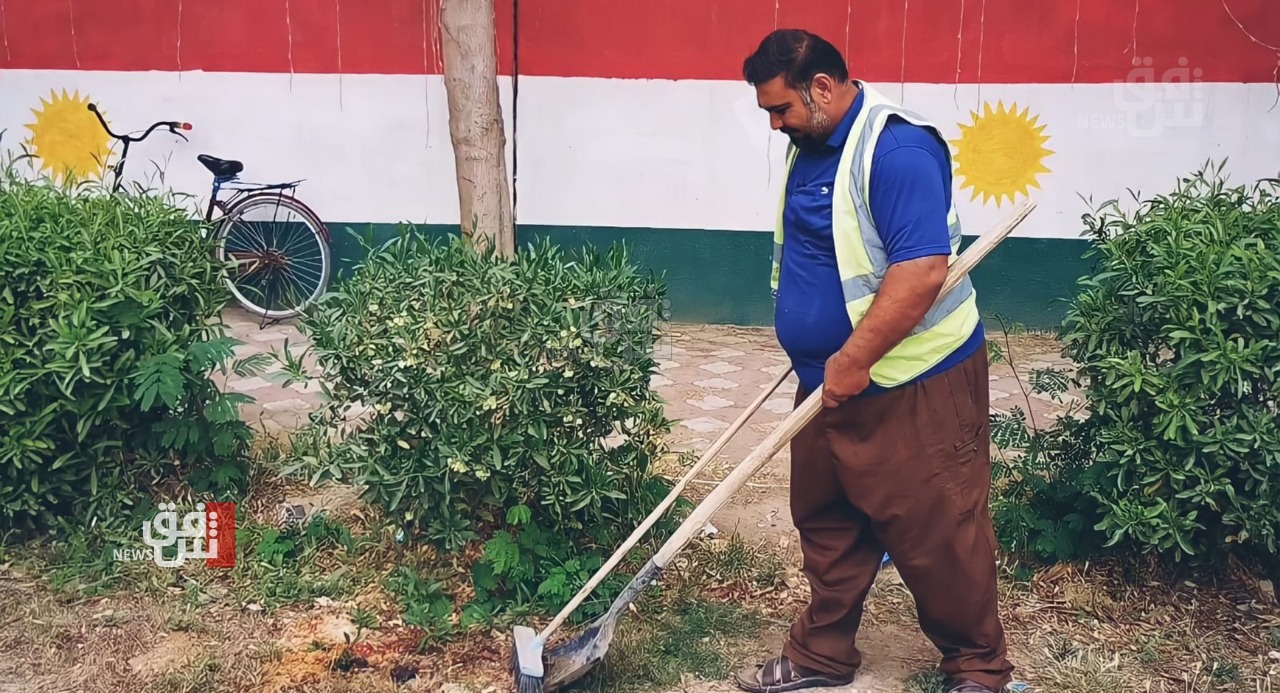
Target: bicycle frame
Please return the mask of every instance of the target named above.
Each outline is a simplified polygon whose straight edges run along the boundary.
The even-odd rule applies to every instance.
[[[285,206],[302,215],[304,222],[314,234],[320,246],[320,282],[312,292],[312,297],[322,290],[331,272],[331,262],[328,249],[329,237],[326,227],[316,214],[303,203],[292,196],[292,192],[299,186],[302,180],[271,184],[242,183],[238,177],[244,166],[239,162],[201,154],[198,158],[213,174],[212,193],[204,213],[204,225],[207,232],[217,235],[230,233],[223,226],[229,226],[226,220],[214,225],[214,210],[218,209],[227,220],[242,215],[245,209],[261,205],[264,198],[280,198],[278,207]],[[113,195],[121,189],[125,164],[132,144],[143,141],[158,129],[165,128],[185,141],[191,142],[181,131],[192,131],[191,123],[172,121],[160,121],[153,124],[139,136],[117,134],[112,130],[95,104],[90,103],[87,108],[94,113],[103,128],[110,137],[122,143],[119,159],[112,168],[114,176],[111,187]],[[282,309],[259,306],[239,293],[234,280],[227,277],[227,283],[242,305],[266,318],[273,313],[285,316],[296,315],[307,303],[289,304]],[[233,263],[238,267],[248,264],[252,274],[263,261],[273,272],[275,267],[289,267],[288,255],[281,250],[263,248],[261,253],[265,258],[246,260],[236,256]],[[227,200],[219,199],[224,190],[234,191]]]
[[[253,193],[276,190],[283,191],[293,191],[301,184],[301,180],[275,184],[245,184],[240,181],[238,175],[231,176],[214,176],[209,203],[206,208],[204,221],[209,222],[213,220],[214,209],[218,210],[225,214],[240,199]],[[219,193],[224,189],[229,189],[235,192],[225,201],[219,198]],[[238,183],[237,187],[229,187],[227,183]]]
[[[160,127],[167,127],[171,133],[181,137],[185,142],[190,140],[177,129],[188,131],[192,130],[192,125],[186,122],[170,121],[160,121],[153,124],[140,136],[119,135],[113,132],[94,103],[88,103],[88,110],[94,113],[100,123],[109,136],[123,144],[119,160],[113,168],[114,176],[112,187],[112,192],[118,192],[121,185],[124,167],[131,143],[143,141]]]
[[[109,136],[123,144],[119,160],[112,169],[114,176],[112,187],[113,193],[119,191],[129,150],[131,144],[143,141],[159,128],[168,128],[170,132],[189,142],[190,140],[178,130],[190,131],[194,128],[190,123],[175,121],[160,121],[153,124],[139,136],[122,135],[114,133],[94,103],[88,103],[88,110],[94,113],[100,123]],[[235,194],[229,199],[225,201],[219,199],[219,193],[231,183],[239,183],[238,175],[230,176],[214,176],[212,192],[204,217],[205,222],[212,221],[215,208],[224,213],[239,199],[251,193],[275,190],[288,191],[295,190],[302,180],[276,184],[243,184],[234,188]]]

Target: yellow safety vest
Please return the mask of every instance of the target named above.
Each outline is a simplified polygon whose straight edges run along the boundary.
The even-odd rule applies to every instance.
[[[876,143],[890,115],[896,115],[914,124],[930,128],[942,138],[937,128],[922,117],[887,99],[877,91],[861,82],[854,81],[863,92],[863,103],[843,148],[833,191],[832,226],[835,254],[848,314],[855,329],[871,305],[888,266],[887,255],[869,211],[870,172]],[[975,290],[967,277],[931,310],[909,335],[872,367],[869,377],[880,386],[890,387],[904,383],[932,368],[969,338],[979,321]],[[784,238],[783,216],[786,200],[786,181],[795,159],[796,149],[789,144],[786,170],[775,229],[771,284],[775,298],[778,289]],[[953,199],[948,215],[951,252],[948,263],[953,263],[958,256],[961,240],[961,227]]]

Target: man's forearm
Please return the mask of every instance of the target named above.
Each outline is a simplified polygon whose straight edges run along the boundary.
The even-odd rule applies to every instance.
[[[934,304],[945,281],[948,269],[946,256],[931,256],[908,261],[890,266],[868,311],[840,351],[841,361],[857,368],[869,369],[901,341],[906,338]]]

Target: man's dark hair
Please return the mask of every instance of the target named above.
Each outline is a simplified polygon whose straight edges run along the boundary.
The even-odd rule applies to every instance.
[[[745,59],[743,66],[743,78],[754,87],[782,75],[787,86],[804,92],[816,74],[825,73],[842,82],[849,78],[846,63],[840,52],[829,42],[817,35],[801,29],[778,29],[767,35],[752,54]]]

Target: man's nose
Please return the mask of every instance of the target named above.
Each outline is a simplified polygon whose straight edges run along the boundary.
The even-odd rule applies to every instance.
[[[770,114],[770,125],[773,130],[779,130],[783,124],[780,115],[776,114]]]

